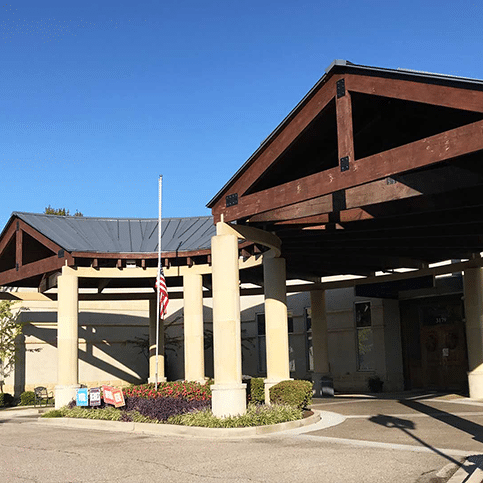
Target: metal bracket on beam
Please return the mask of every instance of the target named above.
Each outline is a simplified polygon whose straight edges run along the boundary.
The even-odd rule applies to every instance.
[[[226,207],[228,207],[233,206],[238,204],[238,195],[239,194],[235,193],[226,196]]]
[[[60,249],[58,252],[58,258],[63,258],[65,253],[63,249]]]
[[[341,79],[336,82],[336,88],[337,98],[341,98],[341,97],[345,96],[345,79]]]
[[[349,157],[347,156],[340,158],[340,168],[341,172],[343,172],[349,170]]]

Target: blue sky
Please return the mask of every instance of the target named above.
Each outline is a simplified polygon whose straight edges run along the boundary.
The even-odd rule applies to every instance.
[[[158,175],[163,174],[163,217],[209,215],[206,204],[324,73],[331,60],[339,58],[366,65],[423,70],[483,79],[483,4],[463,1],[262,1],[220,1],[86,0],[82,2],[47,0],[7,0],[0,4],[0,224],[3,228],[12,211],[42,212],[47,205],[82,211],[86,216],[119,217],[157,217]]]

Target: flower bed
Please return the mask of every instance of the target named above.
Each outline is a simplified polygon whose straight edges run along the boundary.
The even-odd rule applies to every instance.
[[[167,382],[158,384],[158,388],[156,389],[154,383],[133,386],[123,389],[124,397],[153,398],[165,397],[174,398],[180,398],[188,400],[206,401],[210,401],[211,399],[210,381],[202,385],[195,382],[178,381],[174,382]]]

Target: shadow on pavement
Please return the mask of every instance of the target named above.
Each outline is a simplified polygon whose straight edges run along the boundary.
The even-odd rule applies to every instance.
[[[418,411],[453,427],[469,434],[478,442],[483,442],[483,426],[447,412],[436,408],[427,406],[415,400],[399,400],[400,404],[414,410]]]
[[[429,449],[436,454],[443,457],[449,461],[459,466],[460,466],[460,462],[457,460],[430,445],[410,432],[410,430],[414,430],[416,427],[415,423],[412,421],[391,416],[381,415],[376,415],[378,416],[373,416],[368,420],[387,428],[395,428],[400,430],[412,438],[420,444],[425,447]]]

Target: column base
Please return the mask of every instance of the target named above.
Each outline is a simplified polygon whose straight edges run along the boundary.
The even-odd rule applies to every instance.
[[[212,412],[214,416],[221,418],[238,415],[242,415],[246,413],[246,384],[236,383],[234,384],[215,384],[210,386],[212,393]]]
[[[167,382],[167,378],[165,377],[159,377],[158,375],[158,383],[162,383]],[[148,383],[152,383],[155,384],[155,377],[149,377],[148,379]]]
[[[468,372],[469,395],[471,399],[483,399],[483,372],[478,372]]]
[[[270,405],[270,394],[269,392],[270,388],[282,381],[287,380],[294,380],[291,378],[285,378],[283,379],[272,380],[266,379],[264,380],[265,398],[265,403],[266,405]]]
[[[77,393],[77,389],[82,386],[79,384],[75,384],[71,385],[59,385],[55,386],[55,408],[58,409],[69,404],[72,400],[76,400]]]
[[[320,398],[327,397],[334,397],[333,379],[331,375],[327,373],[312,373],[313,391],[313,395]]]

